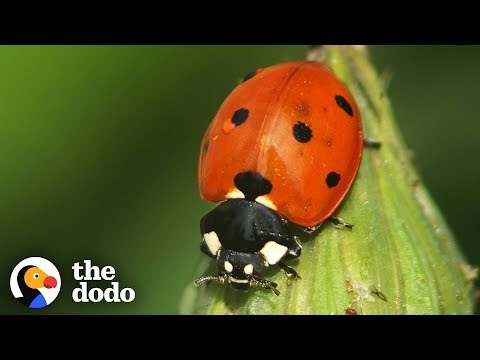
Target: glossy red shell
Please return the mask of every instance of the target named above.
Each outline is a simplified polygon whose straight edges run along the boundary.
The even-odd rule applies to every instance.
[[[316,226],[328,218],[339,205],[347,193],[358,171],[363,149],[363,139],[360,113],[354,99],[343,83],[323,64],[303,61],[283,63],[262,69],[250,79],[238,85],[222,104],[207,130],[202,141],[199,166],[199,186],[202,199],[215,202],[222,201],[229,197],[238,197],[239,191],[235,191],[234,178],[238,173],[248,171],[258,172],[272,183],[272,191],[264,197],[277,212],[290,221],[302,226]],[[304,143],[294,137],[294,127],[299,121],[311,129],[311,138]],[[248,118],[238,126],[232,123],[232,118],[238,109],[248,109]]]

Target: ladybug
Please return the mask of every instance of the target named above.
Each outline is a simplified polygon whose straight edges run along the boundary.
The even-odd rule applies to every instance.
[[[315,231],[326,219],[334,219],[334,224],[349,227],[353,225],[331,217],[351,187],[360,164],[364,144],[360,114],[354,99],[344,84],[322,63],[307,61],[293,61],[259,69],[245,77],[244,81],[234,89],[221,106],[204,134],[201,146],[198,172],[200,196],[205,201],[220,202],[218,206],[203,217],[200,223],[202,237],[201,251],[217,261],[218,275],[201,277],[195,281],[196,285],[212,281],[227,283],[238,290],[246,290],[253,286],[268,288],[278,295],[277,284],[261,277],[269,266],[278,266],[290,277],[298,278],[296,271],[284,264],[284,260],[301,256],[302,247],[296,236],[292,235],[287,224],[292,223],[307,232]]]

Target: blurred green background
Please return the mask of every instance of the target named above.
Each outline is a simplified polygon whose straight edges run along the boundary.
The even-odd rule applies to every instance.
[[[87,313],[171,314],[177,312],[179,299],[200,257],[199,220],[213,205],[200,201],[197,188],[197,158],[202,134],[222,101],[245,74],[257,68],[283,61],[303,58],[304,46],[4,46],[0,50],[0,271],[0,313],[18,314],[33,313],[54,314]],[[480,244],[474,215],[480,202],[479,131],[480,46],[372,46],[370,50],[373,61],[387,78],[392,76],[388,90],[400,126],[407,143],[415,153],[424,180],[452,228],[469,263],[480,264]],[[52,261],[61,271],[63,284],[59,298],[50,306],[40,311],[27,309],[11,296],[8,277],[17,262],[28,256],[43,256]],[[120,287],[133,287],[137,298],[129,304],[77,304],[72,302],[71,293],[76,284],[72,276],[72,263],[88,259],[101,266],[115,266]],[[105,288],[106,281],[89,286]]]

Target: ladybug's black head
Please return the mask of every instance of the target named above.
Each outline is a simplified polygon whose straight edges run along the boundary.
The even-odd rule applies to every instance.
[[[269,266],[276,265],[284,269],[286,267],[280,262],[287,257],[298,257],[301,252],[301,246],[290,233],[279,215],[272,209],[255,201],[244,199],[227,199],[202,218],[200,226],[202,235],[201,250],[210,257],[216,260],[218,276],[204,276],[195,281],[196,286],[210,281],[226,282],[236,289],[247,290],[253,286],[260,286],[271,290],[277,295],[276,284],[261,277]],[[235,178],[237,186],[248,185],[255,176],[250,173],[241,173],[244,174]],[[249,197],[259,196],[267,187],[267,182],[250,188],[249,192],[244,188]]]
[[[248,290],[253,284],[253,279],[263,274],[268,266],[268,263],[263,255],[252,253],[243,253],[230,250],[221,250],[218,255],[217,262],[217,267],[220,275],[225,277],[232,287],[239,290]]]

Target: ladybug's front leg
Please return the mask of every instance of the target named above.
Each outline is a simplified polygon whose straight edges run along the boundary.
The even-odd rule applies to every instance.
[[[278,265],[278,267],[286,274],[288,278],[292,278],[292,277],[296,280],[301,278],[297,272],[292,268],[288,266],[281,262],[280,262],[276,264]]]

